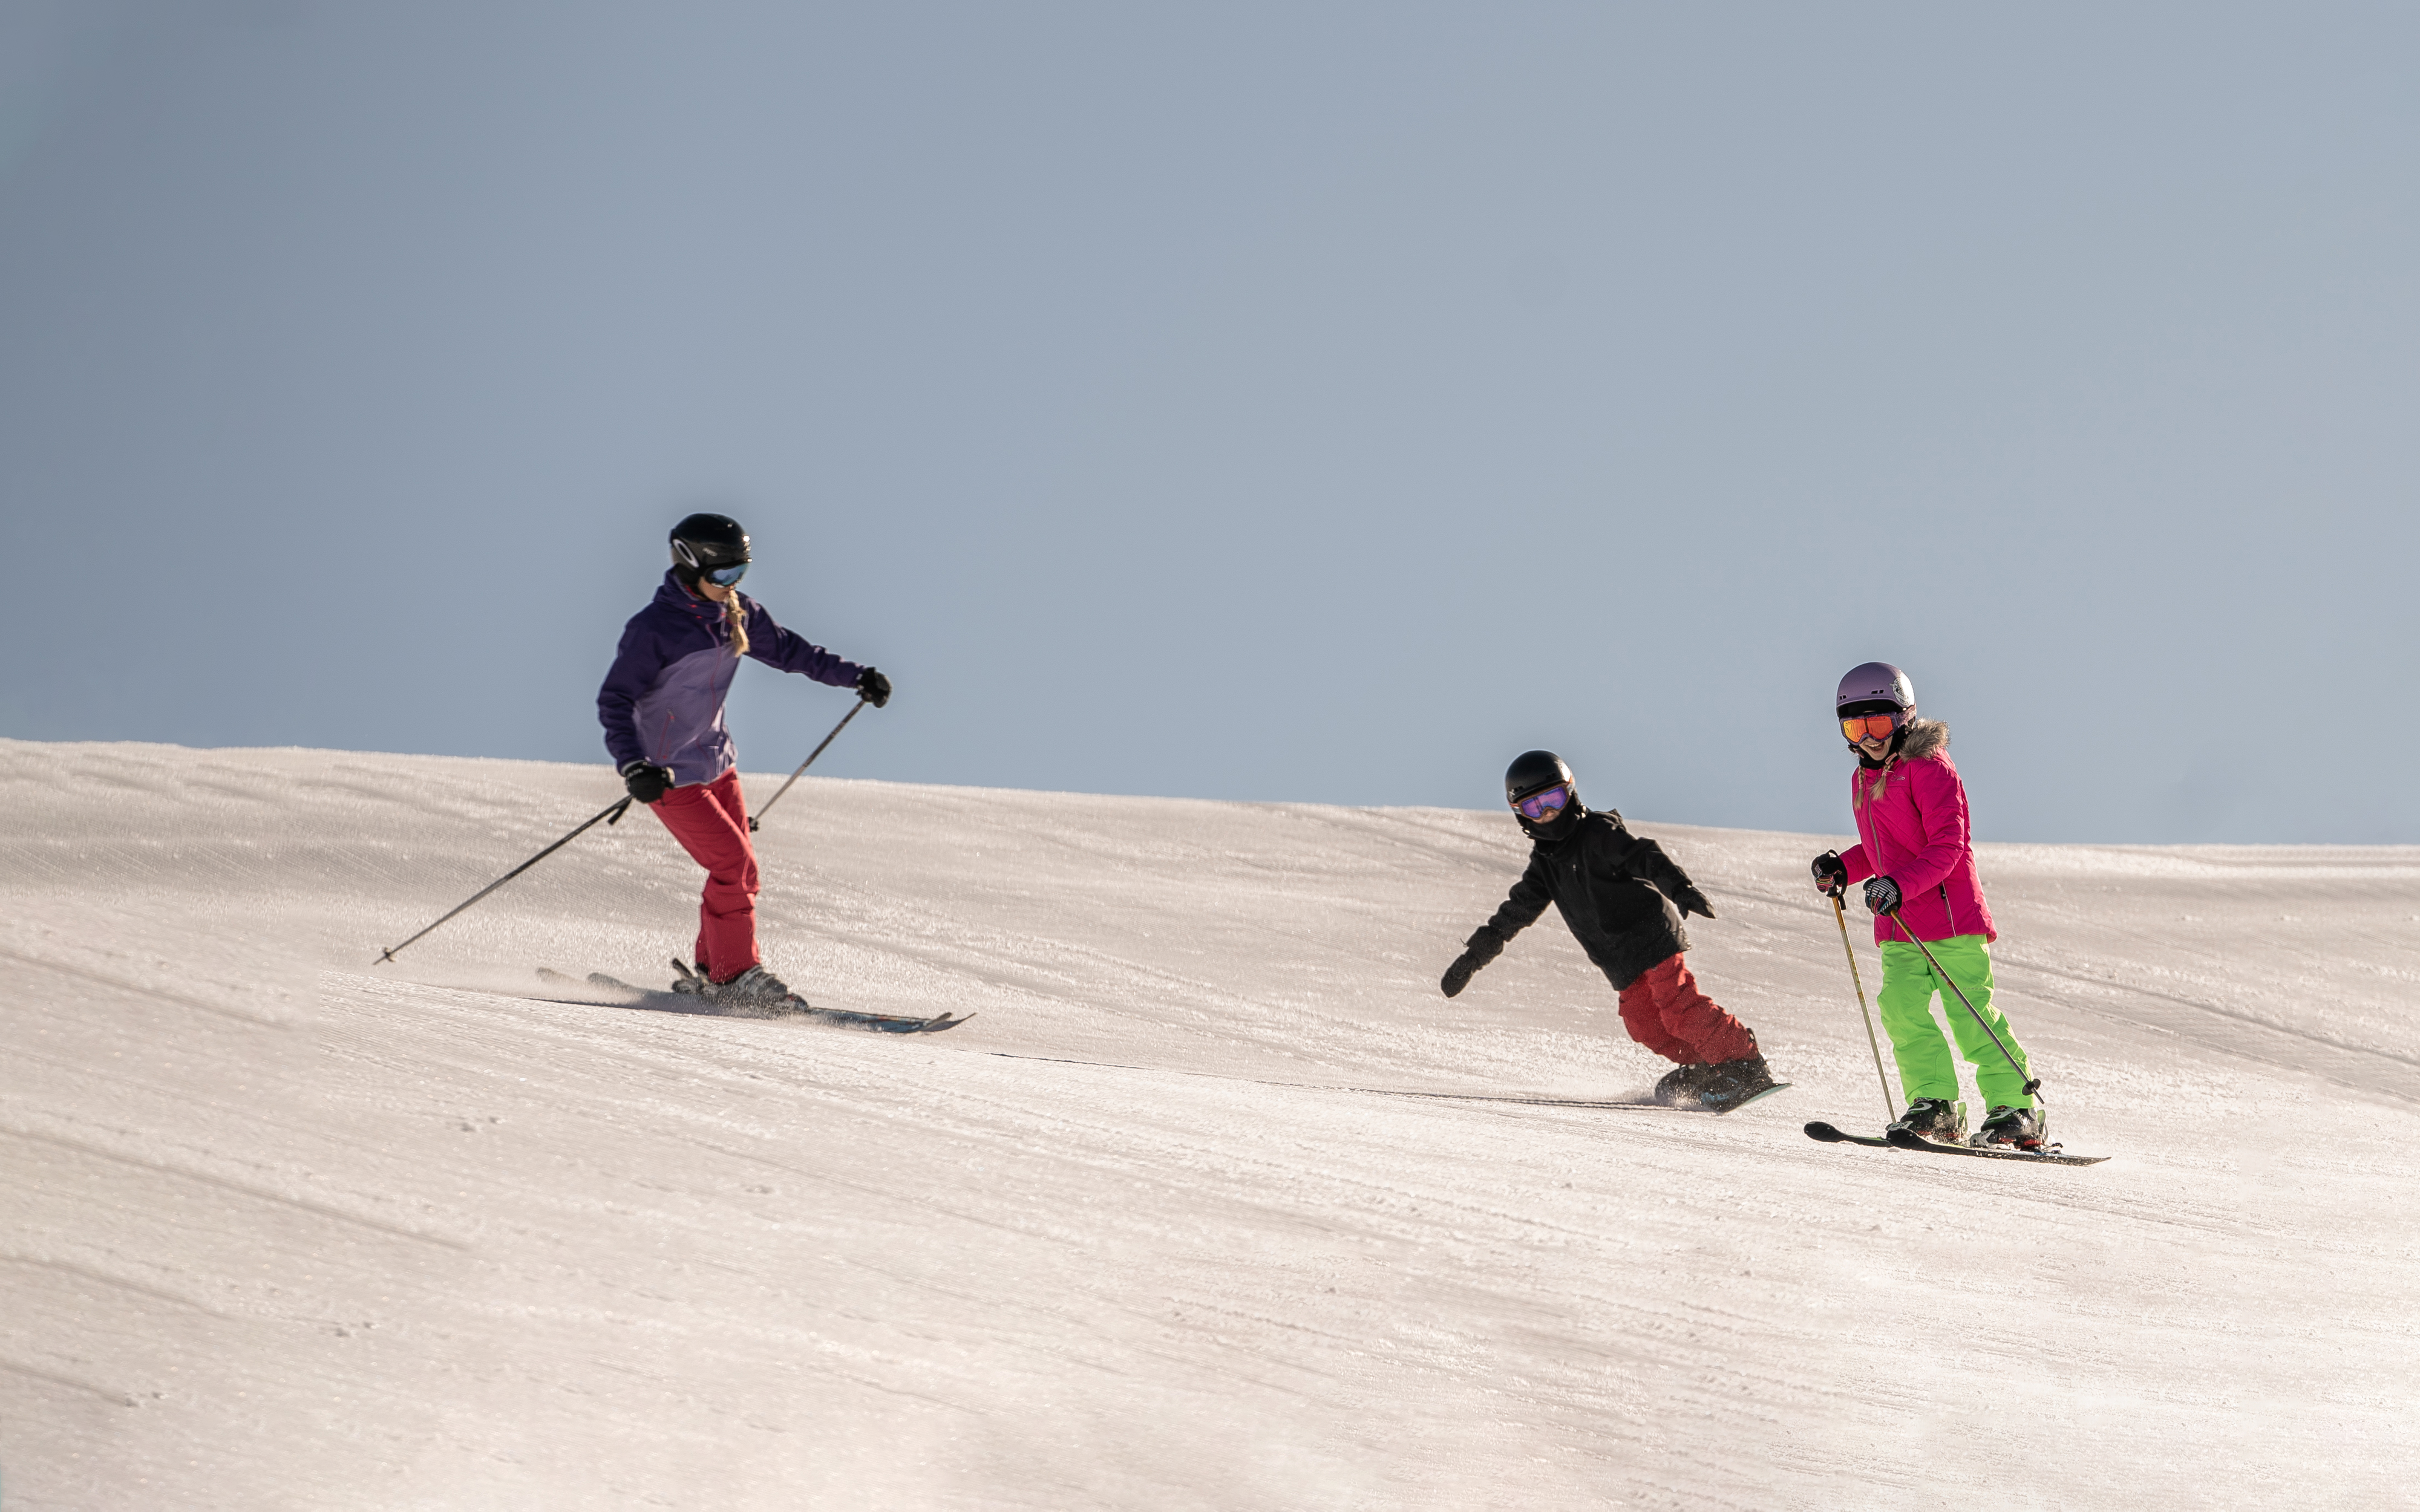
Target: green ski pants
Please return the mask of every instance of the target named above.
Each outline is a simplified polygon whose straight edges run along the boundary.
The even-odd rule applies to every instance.
[[[1920,948],[1901,938],[1880,945],[1885,970],[1876,1001],[1885,1028],[1892,1041],[1905,1097],[1959,1100],[1957,1069],[1930,1007],[1937,992],[1962,1057],[1976,1068],[1976,1080],[1986,1106],[2031,1107],[2034,1100],[2022,1089],[2029,1076],[2014,1069],[1976,1018],[1978,1013],[2021,1067],[2029,1059],[1999,1010],[1993,1005],[1993,973],[1988,941],[1978,933],[1926,942],[1926,949],[1976,1011],[1970,1014],[1952,987],[1932,970]]]

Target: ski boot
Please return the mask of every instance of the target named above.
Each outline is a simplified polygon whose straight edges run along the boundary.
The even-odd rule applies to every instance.
[[[1915,1099],[1900,1119],[1888,1126],[1893,1130],[1905,1130],[1935,1144],[1962,1144],[1966,1138],[1965,1108],[1963,1103],[1937,1098]]]
[[[719,1007],[751,1012],[780,1013],[807,1006],[784,983],[760,964],[751,967],[727,982],[705,984],[704,996]]]
[[[2046,1119],[2039,1109],[1998,1105],[1993,1107],[1969,1142],[1976,1147],[2007,1147],[2031,1153],[2041,1153],[2045,1148]]]
[[[1684,1104],[1698,1101],[1703,1079],[1715,1069],[1708,1064],[1694,1063],[1680,1066],[1666,1073],[1656,1084],[1652,1096],[1653,1101],[1668,1105]]]
[[[1697,1087],[1699,1100],[1707,1106],[1718,1109],[1730,1107],[1777,1085],[1761,1052],[1741,1059],[1712,1066]]]
[[[760,965],[752,967],[728,982],[715,983],[704,972],[675,957],[673,963],[677,974],[671,989],[675,995],[696,997],[721,1008],[752,1012],[780,1012],[807,1006],[780,980]]]

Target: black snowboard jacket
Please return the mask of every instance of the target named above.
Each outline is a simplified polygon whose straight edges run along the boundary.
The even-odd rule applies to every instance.
[[[1682,916],[1691,911],[1713,917],[1704,896],[1655,841],[1632,836],[1615,810],[1584,810],[1552,838],[1528,825],[1534,841],[1530,861],[1485,928],[1506,941],[1537,919],[1551,902],[1588,954],[1619,991],[1663,960],[1688,949]]]

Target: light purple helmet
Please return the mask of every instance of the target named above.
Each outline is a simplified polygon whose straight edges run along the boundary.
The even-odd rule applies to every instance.
[[[1836,700],[1836,713],[1846,715],[1852,705],[1865,703],[1888,703],[1910,717],[1916,713],[1916,702],[1912,682],[1904,671],[1893,665],[1880,662],[1869,662],[1856,667],[1842,677],[1838,685]]]

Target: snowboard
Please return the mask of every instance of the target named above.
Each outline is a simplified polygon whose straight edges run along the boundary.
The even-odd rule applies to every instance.
[[[1780,1091],[1789,1089],[1792,1084],[1775,1084],[1735,1103],[1717,1107],[1699,1103],[1670,1103],[1651,1100],[1591,1100],[1511,1094],[1489,1094],[1415,1091],[1396,1089],[1364,1088],[1357,1089],[1389,1095],[1444,1101],[1598,1110],[1646,1110],[1726,1116]]]

